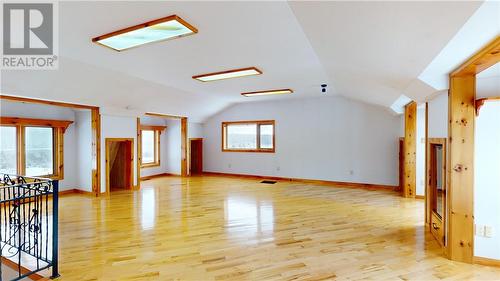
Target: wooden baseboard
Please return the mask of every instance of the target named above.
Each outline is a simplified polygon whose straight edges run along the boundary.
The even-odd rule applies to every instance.
[[[425,195],[415,195],[415,198],[418,199],[425,199]]]
[[[221,173],[219,172],[203,172],[203,175],[223,176],[236,177],[246,178],[261,179],[267,179],[298,182],[302,183],[334,186],[339,187],[358,188],[376,190],[384,190],[397,191],[398,186],[383,185],[375,184],[362,183],[344,182],[333,181],[319,180],[310,179],[292,178],[269,176],[252,175],[244,174]]]
[[[141,176],[140,181],[144,181],[156,178],[168,176],[180,176],[179,174],[167,173],[160,173],[162,174],[158,174],[149,176],[142,177]]]
[[[2,264],[16,271],[18,270],[18,264],[15,262],[5,257],[1,257],[1,264]],[[36,280],[42,280],[47,277],[45,277],[37,273],[33,273],[35,274],[31,274],[27,279]],[[29,269],[21,265],[20,271],[21,269],[21,274],[25,274],[30,272],[33,271]]]
[[[94,195],[94,193],[87,191],[76,189],[71,189],[67,190],[59,191],[59,196],[61,196],[73,194],[80,194],[92,196]]]
[[[487,258],[483,257],[474,256],[473,259],[474,264],[484,265],[485,266],[489,266],[500,267],[500,260]]]

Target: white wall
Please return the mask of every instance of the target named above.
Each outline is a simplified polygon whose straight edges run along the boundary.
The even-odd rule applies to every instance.
[[[398,186],[398,139],[400,131],[400,117],[392,115],[385,109],[350,100],[342,97],[324,97],[320,98],[300,99],[239,104],[231,107],[211,118],[204,125],[204,171],[313,179],[391,185]],[[276,153],[257,153],[221,152],[221,121],[261,120],[272,119],[276,121]]]
[[[2,100],[0,103],[0,115],[7,117],[16,117],[31,118],[75,121],[75,112],[69,108],[38,104],[24,103],[6,101]],[[77,151],[75,122],[69,126],[64,135],[64,179],[60,181],[59,188],[61,190],[79,188],[77,178],[78,171],[77,166]]]
[[[474,243],[474,255],[494,259],[500,259],[500,101],[488,102],[481,108],[480,115],[476,118],[475,137],[475,159],[474,214],[476,229],[480,227],[488,226],[492,227],[493,232],[491,238],[476,235]]]
[[[88,110],[84,111],[75,111],[75,117],[76,145],[76,167],[77,171],[76,176],[76,184],[75,188],[90,192],[92,191],[92,139],[91,112]]]
[[[426,165],[425,161],[426,157],[425,142],[425,104],[418,106],[417,111],[417,117],[416,148],[416,195],[425,196],[425,173]]]
[[[204,137],[203,128],[203,124],[199,123],[196,123],[188,122],[188,138],[202,138]]]
[[[167,157],[168,159],[167,133],[167,129],[162,131],[160,135],[160,166],[154,167],[141,168],[141,177],[156,175],[168,172],[168,164]],[[166,126],[167,121],[163,118],[145,116],[141,118],[141,125],[151,125]]]
[[[428,138],[448,138],[448,91],[442,91],[428,102]]]
[[[167,146],[167,157],[166,155],[167,169],[168,173],[181,175],[181,133],[180,120],[176,120],[172,119],[173,120],[167,120],[166,140]]]
[[[134,184],[137,185],[137,169],[135,168],[137,164],[137,141],[136,137],[137,131],[137,118],[128,116],[118,116],[108,115],[104,113],[101,116],[101,192],[106,192],[106,173],[105,144],[106,138],[132,138],[134,141],[133,147],[134,155],[134,161],[132,169],[134,176]]]

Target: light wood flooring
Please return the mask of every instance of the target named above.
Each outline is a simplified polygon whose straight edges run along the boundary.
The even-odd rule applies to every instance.
[[[443,257],[436,241],[424,230],[424,200],[400,198],[395,192],[313,185],[294,182],[279,182],[273,185],[262,184],[256,179],[209,176],[199,176],[191,178],[167,177],[144,181],[140,191],[113,191],[109,197],[94,198],[76,194],[60,197],[60,280],[333,280],[500,280],[500,268],[466,264],[449,261]]]

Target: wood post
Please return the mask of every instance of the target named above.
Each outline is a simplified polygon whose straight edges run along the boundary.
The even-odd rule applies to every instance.
[[[181,176],[188,176],[187,161],[187,129],[188,131],[187,124],[187,117],[182,117],[181,120]]]
[[[101,143],[101,124],[99,108],[91,108],[91,118],[92,144],[92,192],[95,196],[99,196],[101,192]]]
[[[475,113],[475,75],[466,75],[468,76],[450,77],[449,106],[449,138],[448,163],[447,167],[448,171],[448,192],[447,196],[448,214],[447,219],[448,238],[447,249],[449,258],[453,260],[472,263],[473,259],[474,225],[473,211],[474,181],[474,135]]]
[[[404,163],[403,196],[406,197],[415,198],[416,188],[416,125],[417,105],[414,101],[405,107],[405,128],[404,151]]]
[[[136,129],[137,133],[136,137],[137,141],[137,149],[136,147],[137,153],[136,172],[137,176],[137,180],[136,189],[140,189],[141,177],[141,173],[142,153],[142,143],[141,130],[140,117],[138,117],[136,123]]]

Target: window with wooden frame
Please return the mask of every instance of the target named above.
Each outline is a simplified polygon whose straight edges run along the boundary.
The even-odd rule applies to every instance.
[[[261,121],[248,121],[226,122],[222,122],[222,151],[229,152],[262,152],[275,153],[275,120],[263,120]]]
[[[36,119],[11,117],[1,117],[0,128],[0,173],[39,177],[46,177],[60,180],[64,178],[64,167],[63,163],[64,159],[63,153],[64,137],[65,130],[74,121]]]
[[[141,125],[140,144],[141,142],[141,167],[154,167],[160,165],[160,137],[161,133],[167,126],[153,126]]]

